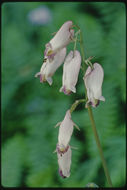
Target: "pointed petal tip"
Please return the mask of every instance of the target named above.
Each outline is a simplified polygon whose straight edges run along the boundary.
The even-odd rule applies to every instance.
[[[102,95],[100,98],[101,101],[105,101],[105,99]]]
[[[77,123],[76,125],[73,121],[73,123],[76,128],[76,129],[80,131],[80,129],[77,125]]]
[[[58,152],[57,151],[56,148],[53,152],[54,153]]]
[[[52,78],[50,77],[49,77],[46,79],[49,85],[51,86],[53,82]]]
[[[72,87],[71,90],[73,93],[76,93],[76,88],[74,87]]]
[[[58,122],[54,127],[55,128],[61,125],[62,122]]]
[[[59,90],[59,92],[63,92],[63,88],[62,86]]]

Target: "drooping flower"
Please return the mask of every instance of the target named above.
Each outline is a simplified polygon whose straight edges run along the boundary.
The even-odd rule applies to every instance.
[[[89,66],[86,71],[84,78],[83,77],[85,85],[87,90],[87,94],[88,100],[86,104],[86,108],[88,105],[88,104],[94,106],[92,107],[96,107],[99,104],[100,100],[105,101],[105,99],[102,95],[102,85],[104,76],[104,72],[102,66],[100,64],[96,63],[94,63],[92,68]]]
[[[49,60],[49,59],[45,57],[44,60],[44,61],[40,70],[40,72],[39,72],[34,76],[36,77],[40,77],[40,82],[42,82],[42,83],[47,81],[50,84],[48,85],[52,85],[52,77],[55,72],[60,66],[63,62],[65,58],[66,54],[66,48],[61,49],[59,52],[58,51],[52,60]]]
[[[74,30],[72,28],[72,23],[73,25],[72,21],[68,21],[64,23],[55,35],[45,46],[46,48],[44,54],[46,56],[50,59],[51,59],[55,56],[56,52],[57,52],[61,49],[67,46],[70,42],[70,40],[71,42],[74,35]]]
[[[70,146],[69,146],[67,151],[61,156],[58,152],[57,154],[59,169],[59,173],[61,177],[65,178],[70,176],[71,159],[72,153]]]
[[[76,124],[71,120],[71,114],[69,109],[66,113],[66,114],[63,121],[60,124],[59,122],[60,127],[59,128],[58,141],[56,149],[58,153],[62,155],[63,154],[66,152],[67,152],[69,144],[73,131],[74,126],[79,130],[80,130]]]
[[[77,51],[70,51],[70,52],[67,56],[64,63],[63,70],[62,87],[60,88],[60,92],[64,92],[67,96],[68,95],[72,92],[76,93],[76,89],[75,86],[77,82],[81,64],[81,59],[80,52],[76,50]]]

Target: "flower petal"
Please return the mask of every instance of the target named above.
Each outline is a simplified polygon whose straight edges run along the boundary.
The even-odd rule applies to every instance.
[[[104,101],[105,101],[105,99],[102,95],[99,100]]]
[[[87,91],[88,102],[87,102],[86,106],[87,108],[87,104],[89,104],[93,106],[94,107],[95,107],[99,104],[99,100],[105,101],[105,99],[102,95],[102,85],[104,76],[104,72],[103,69],[100,64],[96,63],[93,64],[93,69],[89,66],[86,71],[84,78],[83,77]]]
[[[50,40],[50,44],[51,44],[53,52],[55,52],[62,48],[67,46],[70,42],[71,41],[74,34],[74,30],[72,28],[70,31],[70,27],[71,28],[73,23],[71,22],[73,21],[68,21],[64,23],[53,38]]]
[[[58,143],[64,145],[65,148],[68,144],[70,140],[71,136],[73,132],[73,123],[71,119],[71,116],[70,111],[69,109],[66,113],[66,114],[63,121],[62,122],[59,128]]]
[[[58,152],[57,154],[58,160],[59,170],[60,174],[63,178],[71,176],[70,175],[71,160],[72,152],[70,146],[69,147],[66,153],[61,156]]]
[[[68,21],[64,23],[55,35],[50,41],[50,42],[46,44],[45,55],[46,56],[48,56],[48,58],[51,58],[51,55],[53,58],[55,54],[61,49],[65,47],[69,44],[72,39],[74,35],[74,31],[75,30],[71,29],[73,23],[71,22],[73,21]]]
[[[61,91],[62,91],[66,94],[67,91],[72,91],[70,92],[76,93],[76,89],[75,86],[78,80],[78,76],[80,69],[81,63],[81,59],[80,52],[76,50],[75,52],[71,51],[70,52],[67,56],[64,63],[63,71],[62,86],[60,90]]]
[[[52,60],[47,58],[47,57],[44,59],[45,61],[42,66],[40,70],[41,71],[34,76],[37,76],[35,77],[40,76],[40,80],[43,82],[47,81],[50,84],[48,85],[52,85],[52,77],[53,75],[63,62],[65,58],[66,54],[66,48],[61,49],[57,54],[56,52],[56,54]]]

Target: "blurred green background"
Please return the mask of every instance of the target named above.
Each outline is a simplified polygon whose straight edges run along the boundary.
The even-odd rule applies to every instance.
[[[71,140],[70,145],[78,147],[78,150],[72,150],[72,157],[71,174],[69,178],[63,179],[59,176],[58,172],[57,155],[52,153],[55,149],[57,141],[58,132],[58,128],[53,129],[57,122],[63,120],[66,111],[76,99],[84,98],[84,84],[82,78],[83,76],[81,70],[77,86],[77,93],[67,96],[59,92],[62,82],[62,66],[58,69],[53,77],[53,85],[50,87],[48,83],[42,84],[33,76],[39,71],[42,64],[43,56],[45,45],[52,37],[52,33],[57,31],[65,21],[72,20],[74,24],[78,24],[83,32],[86,59],[90,56],[95,56],[92,62],[98,62],[103,66],[105,74],[103,85],[103,95],[107,101],[101,103],[97,108],[93,110],[97,128],[113,184],[114,187],[120,187],[125,185],[125,174],[126,170],[125,155],[125,118],[126,86],[125,82],[126,78],[126,66],[125,62],[126,58],[126,51],[125,43],[126,39],[125,28],[126,16],[124,3],[99,2],[93,3],[55,2],[50,3],[32,2],[29,3],[20,2],[16,3],[6,3],[2,4],[2,185],[6,187],[84,187],[91,182],[95,183],[101,187],[108,187],[104,173],[90,123],[87,111],[83,105],[79,105],[72,115],[73,121],[80,127],[81,131],[74,130]],[[68,52],[73,48],[73,44],[68,45]],[[77,48],[80,49],[78,44]]]

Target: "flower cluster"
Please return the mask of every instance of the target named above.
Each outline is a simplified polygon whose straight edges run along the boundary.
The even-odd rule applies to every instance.
[[[76,50],[74,51],[70,51],[70,53],[66,56],[66,48],[69,43],[73,40],[74,34],[74,29],[72,29],[72,21],[68,21],[64,23],[55,35],[45,46],[44,59],[42,66],[40,70],[35,76],[36,77],[40,77],[40,82],[42,82],[42,83],[47,81],[50,84],[48,85],[52,85],[52,77],[57,69],[61,66],[64,61],[63,74],[63,78],[62,82],[63,82],[62,86],[60,89],[61,92],[63,92],[68,95],[73,92],[75,93],[76,91],[75,85],[76,85],[78,79],[79,69],[80,71],[81,59],[80,52]]]
[[[61,27],[52,39],[45,45],[44,58],[42,66],[39,72],[34,77],[40,77],[40,82],[42,83],[47,81],[51,86],[53,82],[52,77],[58,68],[64,63],[63,68],[62,86],[59,91],[64,93],[64,94],[68,95],[72,93],[76,93],[76,86],[78,79],[79,72],[81,67],[81,56],[79,51],[74,48],[74,50],[69,52],[66,57],[67,51],[67,45],[72,41],[76,42],[77,38],[74,30],[72,21],[66,21]],[[72,153],[71,146],[69,145],[71,137],[73,132],[74,126],[79,130],[78,126],[71,120],[71,114],[70,110],[67,110],[63,121],[58,123],[56,126],[60,126],[59,128],[58,141],[55,152],[57,152],[58,163],[59,167],[59,174],[64,178],[70,176],[71,158]],[[100,100],[105,101],[105,99],[102,95],[102,85],[104,76],[104,72],[102,66],[97,63],[92,64],[89,60],[89,65],[85,73],[83,78],[86,90],[87,90],[86,101],[86,109],[90,104],[93,108],[99,105]]]

